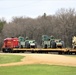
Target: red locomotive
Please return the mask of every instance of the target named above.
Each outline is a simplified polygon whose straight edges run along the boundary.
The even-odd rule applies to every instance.
[[[15,48],[19,47],[19,42],[18,38],[6,38],[5,40],[4,38],[4,43],[2,48],[3,52],[11,52],[13,48]]]

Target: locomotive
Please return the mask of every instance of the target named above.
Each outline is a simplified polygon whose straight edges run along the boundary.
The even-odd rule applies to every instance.
[[[13,47],[14,48],[18,48],[19,46],[19,42],[18,38],[15,38],[11,37],[13,38],[8,38],[4,39],[4,41],[2,49],[3,52],[12,52]]]

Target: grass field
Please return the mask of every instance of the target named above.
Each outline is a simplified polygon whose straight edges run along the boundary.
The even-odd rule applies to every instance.
[[[0,75],[76,75],[76,67],[66,66],[60,66],[48,65],[42,64],[44,65],[39,64],[35,64],[33,65],[26,65],[14,66],[0,67]],[[9,63],[13,62],[17,62],[21,60],[24,56],[14,55],[0,55],[0,64]]]
[[[10,63],[15,62],[17,62],[21,60],[24,56],[12,55],[0,55],[0,64]]]
[[[22,66],[16,66],[4,67],[0,67],[0,75],[76,75],[76,67],[70,67],[64,66],[60,66],[46,65],[24,65]]]

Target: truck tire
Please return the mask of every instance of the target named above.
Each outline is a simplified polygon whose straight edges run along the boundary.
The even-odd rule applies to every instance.
[[[23,45],[21,45],[21,48],[23,48]]]
[[[30,48],[30,46],[29,42],[25,42],[25,48]]]
[[[56,48],[56,43],[53,41],[51,44],[51,48]]]
[[[45,43],[44,48],[47,48],[47,44],[46,45]]]
[[[27,44],[27,48],[30,48],[30,44],[28,42]]]

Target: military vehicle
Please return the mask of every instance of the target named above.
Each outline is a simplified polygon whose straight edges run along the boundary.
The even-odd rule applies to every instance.
[[[76,37],[75,35],[72,39],[72,46],[74,50],[76,47]]]
[[[45,48],[63,48],[64,44],[64,42],[60,39],[55,39],[54,36],[52,36],[42,35],[42,47]]]
[[[19,38],[19,44],[20,46],[18,47],[23,48],[37,48],[37,44],[35,40],[29,40],[28,37],[25,38],[21,36]]]

